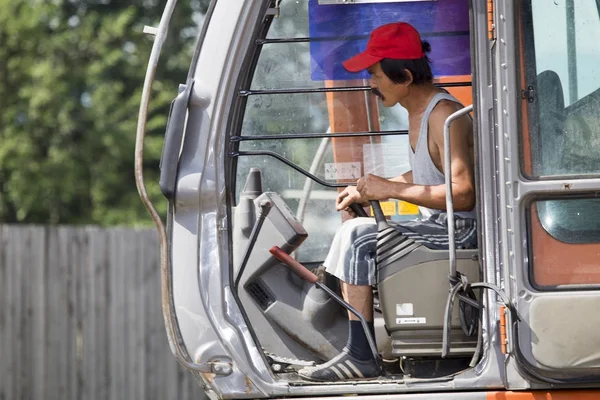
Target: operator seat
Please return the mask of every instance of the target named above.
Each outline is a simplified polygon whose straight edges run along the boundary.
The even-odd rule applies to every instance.
[[[383,229],[378,220],[379,230],[377,241],[377,278],[380,305],[387,331],[391,337],[392,355],[397,356],[412,356],[417,357],[440,356],[442,352],[442,340],[445,308],[450,287],[449,280],[449,250],[435,250],[414,241],[394,229]],[[454,307],[451,323],[450,336],[451,348],[448,356],[469,356],[474,353],[477,343],[477,329],[467,335],[461,326],[458,307]],[[479,282],[481,278],[477,249],[456,249],[456,262],[457,270],[468,278],[468,282]]]
[[[537,166],[539,175],[545,175],[560,174],[564,168],[563,159],[565,144],[565,136],[564,134],[566,117],[563,90],[560,78],[558,74],[551,70],[546,70],[537,75],[536,80],[537,87],[535,88],[536,92],[539,132],[532,132],[532,138],[537,137],[537,146],[535,146],[540,164]]]

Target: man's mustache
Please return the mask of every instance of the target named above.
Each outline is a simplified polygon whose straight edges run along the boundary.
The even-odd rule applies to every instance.
[[[375,95],[381,99],[381,100],[385,100],[385,98],[381,92],[376,88],[371,88],[371,93]]]

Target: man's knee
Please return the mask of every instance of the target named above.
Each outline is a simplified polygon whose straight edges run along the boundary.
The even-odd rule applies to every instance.
[[[373,218],[354,218],[344,222],[341,227],[337,234],[349,238],[357,238],[377,231],[377,227]]]

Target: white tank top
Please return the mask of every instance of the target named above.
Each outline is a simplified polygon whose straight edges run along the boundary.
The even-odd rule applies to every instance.
[[[409,156],[409,161],[413,175],[413,184],[426,185],[432,186],[435,185],[445,184],[445,178],[443,173],[439,171],[433,162],[430,155],[428,145],[428,122],[432,111],[439,101],[444,100],[452,101],[462,105],[457,99],[448,93],[437,93],[431,100],[424,112],[421,123],[420,131],[414,153],[410,145],[408,146]],[[446,210],[438,210],[419,206],[420,211],[424,218],[428,218]],[[454,215],[463,218],[467,218],[476,219],[475,209],[467,212],[455,212]]]

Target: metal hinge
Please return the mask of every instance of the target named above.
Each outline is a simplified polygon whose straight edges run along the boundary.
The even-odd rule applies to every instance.
[[[218,224],[218,231],[223,232],[228,230],[228,228],[227,217],[225,216],[221,218],[220,217]]]
[[[274,15],[276,17],[274,18],[279,18],[280,14],[280,4],[281,0],[276,0],[275,5],[274,7],[271,7],[267,9],[266,16]]]
[[[208,363],[211,367],[212,372],[216,375],[230,375],[233,371],[231,363],[217,362],[210,362],[212,363]]]
[[[521,93],[521,98],[524,99],[528,99],[526,100],[530,103],[533,103],[535,100],[535,90],[533,86],[527,86],[529,87],[525,90],[522,90]]]

